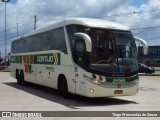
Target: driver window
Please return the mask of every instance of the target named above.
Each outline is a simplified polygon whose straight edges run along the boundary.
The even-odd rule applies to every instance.
[[[97,33],[97,38],[96,36],[97,40],[96,38],[97,44],[97,48],[96,52],[97,50],[96,58],[98,62],[99,63],[103,63],[101,64],[106,63],[104,64],[108,63],[106,64],[113,62],[114,60],[114,53],[115,55],[114,50],[114,46],[112,34],[108,31],[107,30],[103,32],[103,35],[101,31],[101,33]],[[100,61],[105,61],[103,62]]]
[[[97,47],[100,48],[105,48],[105,42],[103,36],[97,36]]]
[[[80,66],[84,68],[85,66],[85,45],[84,40],[76,40],[75,49],[76,52],[75,57],[75,62]]]
[[[113,36],[111,31],[106,29],[89,29],[91,30],[87,32],[91,38],[91,39],[93,42],[93,50],[90,54],[89,52],[89,59],[90,63],[103,64],[109,64],[114,62],[115,60],[115,50]]]

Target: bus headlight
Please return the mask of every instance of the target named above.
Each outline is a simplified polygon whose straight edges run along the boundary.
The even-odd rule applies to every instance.
[[[86,80],[91,81],[94,79],[85,75],[82,76],[86,79]]]
[[[92,82],[96,84],[101,84],[103,82],[99,80],[93,80]]]
[[[100,78],[100,80],[97,80],[94,78],[89,77],[85,75],[83,75],[85,79],[95,84],[101,84],[103,82]]]

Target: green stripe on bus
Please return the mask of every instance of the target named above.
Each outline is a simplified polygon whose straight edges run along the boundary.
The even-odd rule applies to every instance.
[[[61,64],[61,53],[49,53],[47,54],[37,54],[33,55],[34,57],[33,56],[34,59],[33,64],[47,64],[52,65],[50,64],[59,65]],[[22,56],[11,56],[10,61],[12,63],[22,63]],[[26,55],[26,60],[27,58],[26,63],[29,64],[30,64],[30,55]]]
[[[61,54],[59,53],[57,53],[58,60],[57,65],[60,65],[61,63]]]
[[[26,63],[27,61],[27,64],[30,64],[30,56],[28,55],[26,55],[27,59]]]
[[[10,63],[22,63],[22,56],[11,56],[10,59]]]
[[[31,73],[32,67],[31,65],[28,65],[28,69],[29,71],[27,72]]]
[[[117,80],[121,80],[126,82],[130,82],[135,80],[138,79],[138,75],[133,75],[135,76],[127,77],[104,77],[106,78],[106,82],[108,82],[112,83]]]

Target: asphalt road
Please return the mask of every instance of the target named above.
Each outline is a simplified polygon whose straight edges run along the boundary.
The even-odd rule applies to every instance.
[[[0,111],[160,111],[160,76],[140,76],[140,88],[138,94],[134,96],[130,96],[103,98],[88,98],[75,95],[71,95],[71,99],[64,100],[60,94],[55,90],[36,85],[30,84],[26,87],[17,85],[15,79],[11,77],[10,76],[8,72],[0,72]],[[59,117],[57,118],[48,118],[51,119],[72,119],[70,118]],[[84,117],[81,119],[85,119],[90,120],[90,116],[89,118]],[[138,118],[141,119],[148,120],[151,118]],[[124,120],[129,120],[126,118],[120,118]],[[151,119],[156,119],[158,120],[160,118],[153,118]],[[91,118],[93,119],[97,119],[98,118]],[[100,119],[104,119],[106,118],[102,118]]]

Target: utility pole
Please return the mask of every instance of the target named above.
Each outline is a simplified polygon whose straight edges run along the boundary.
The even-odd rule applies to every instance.
[[[7,66],[6,60],[7,54],[7,19],[6,6],[7,2],[10,2],[10,0],[2,0],[0,1],[5,3],[5,69]]]
[[[34,30],[36,30],[36,27],[38,19],[37,18],[35,14],[34,21]]]

